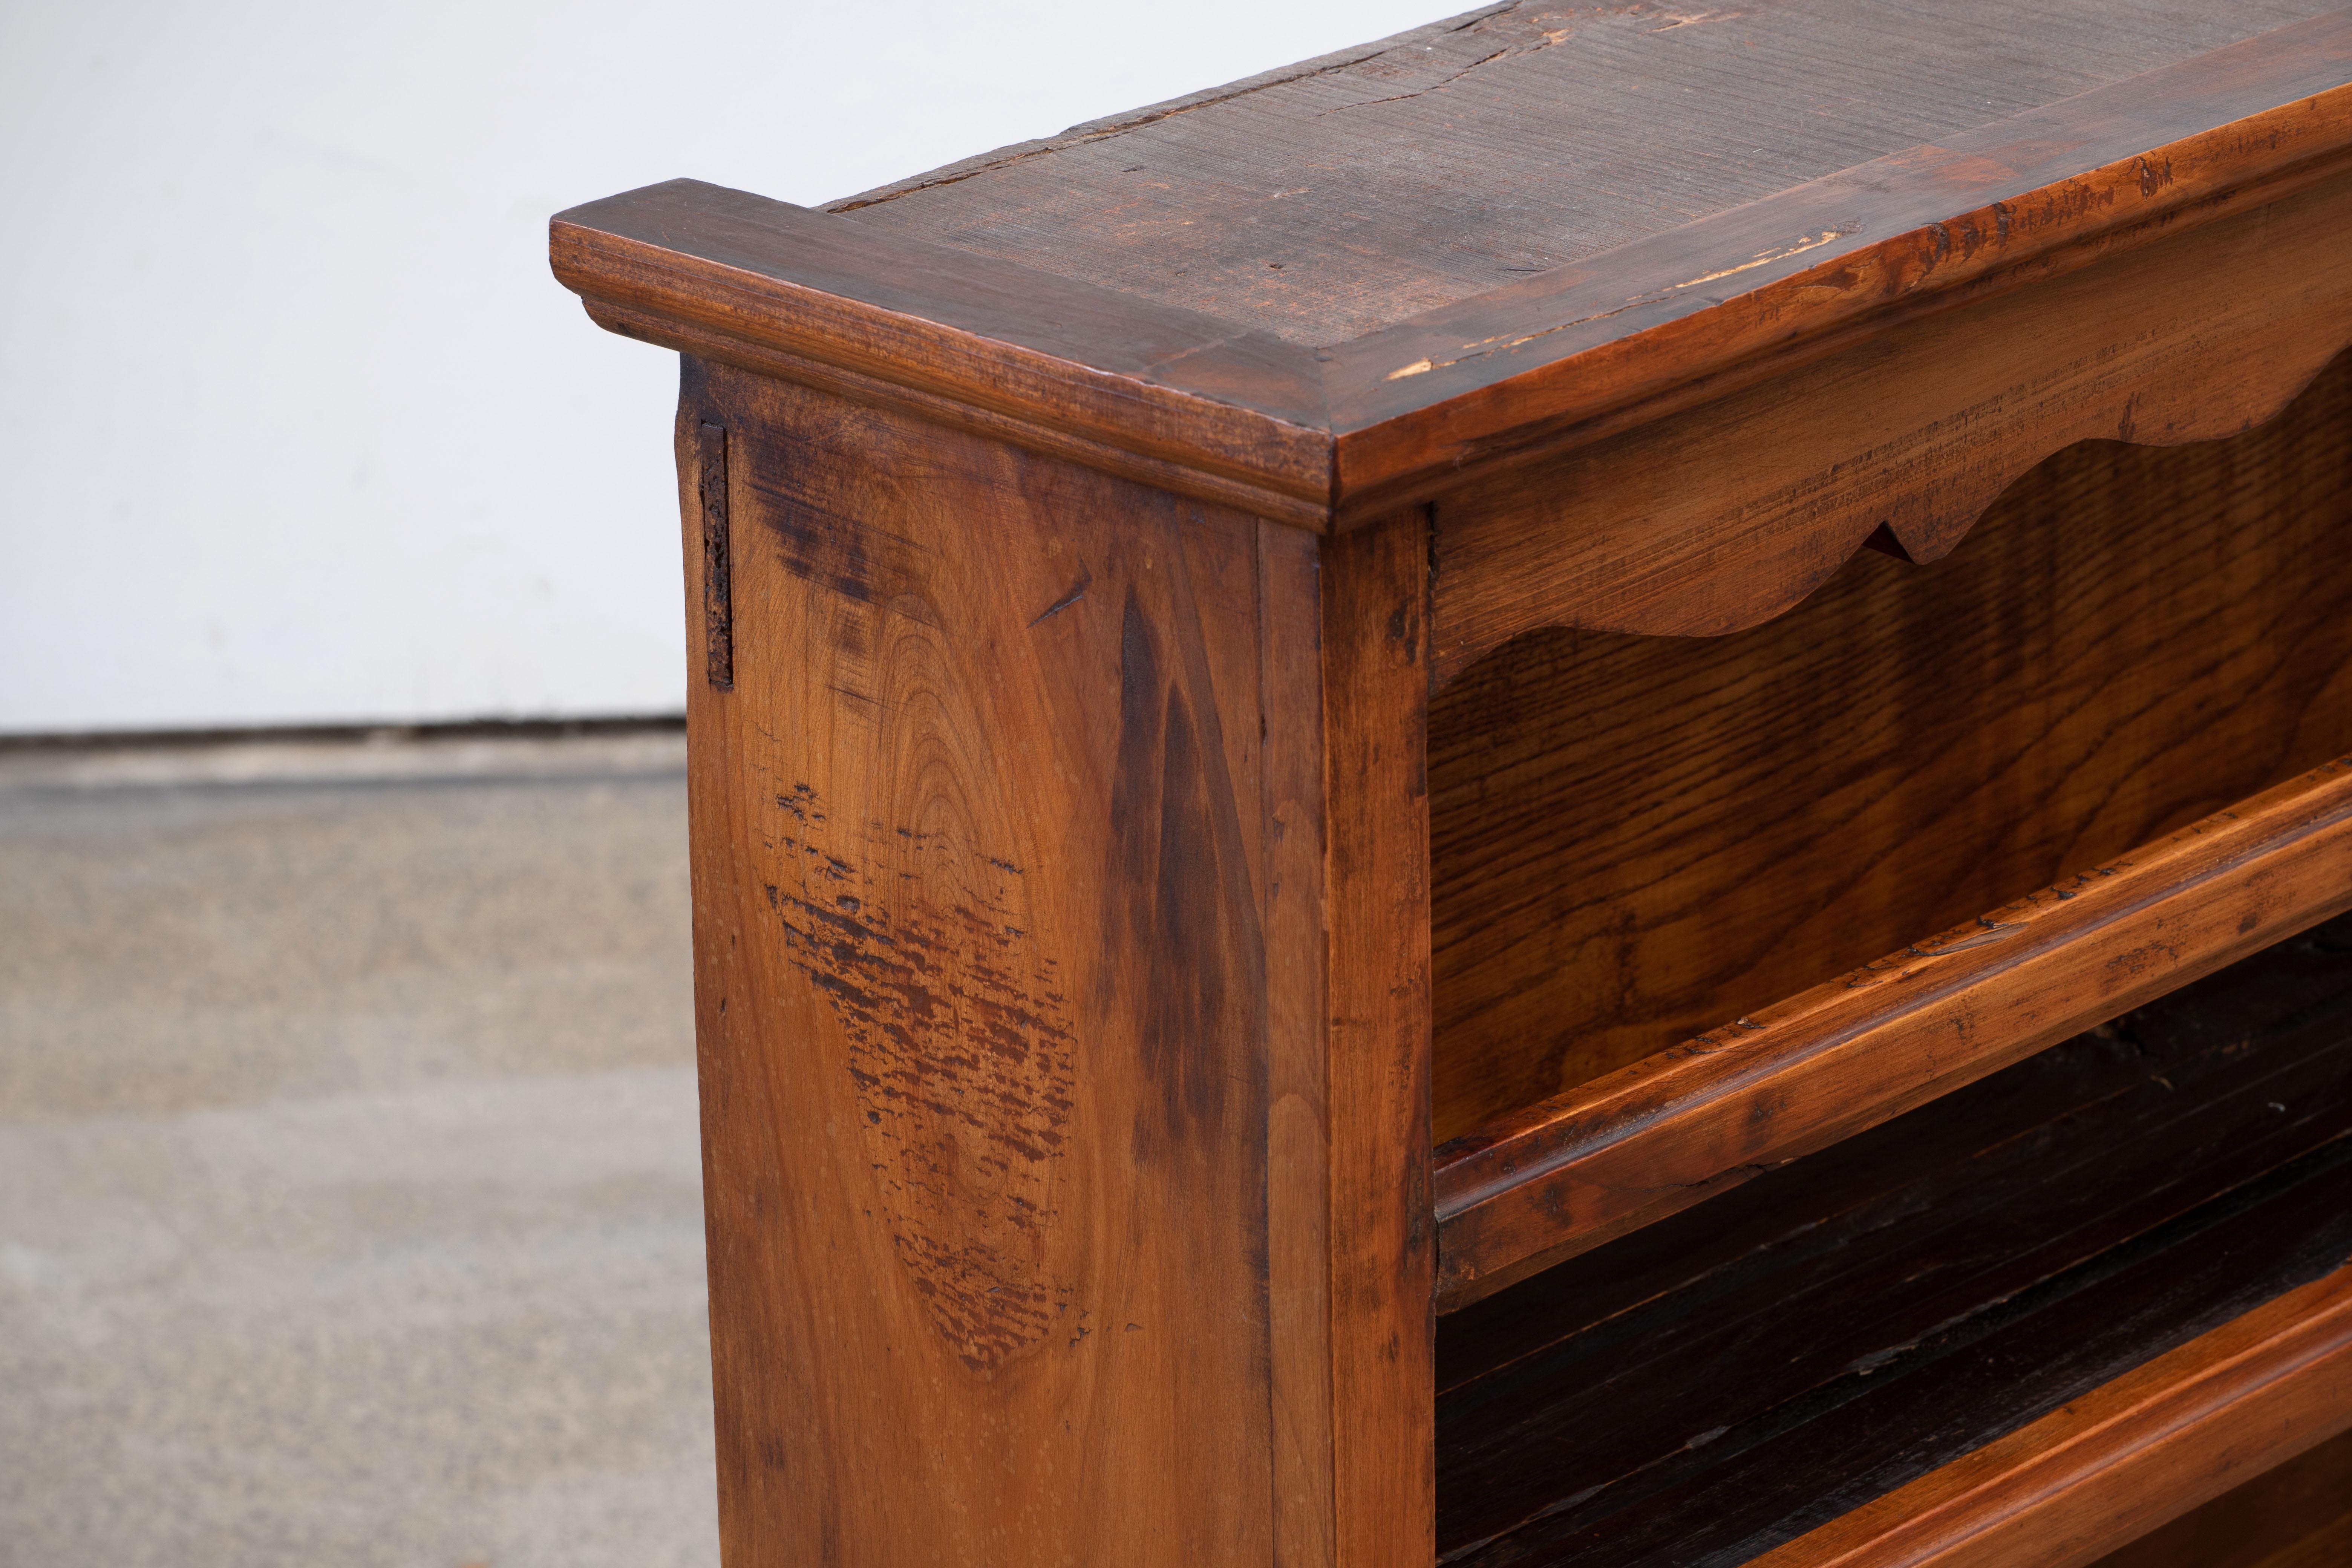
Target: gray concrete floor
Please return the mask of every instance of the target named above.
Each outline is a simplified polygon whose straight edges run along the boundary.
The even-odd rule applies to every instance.
[[[199,752],[0,754],[0,1564],[179,1568],[425,1568],[716,1564],[711,1425],[690,1018],[682,749],[673,735],[562,742],[246,746]]]

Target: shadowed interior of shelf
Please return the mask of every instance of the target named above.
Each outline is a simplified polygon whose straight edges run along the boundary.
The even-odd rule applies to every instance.
[[[2338,537],[2352,511],[2352,357],[2342,357],[2273,422],[2225,440],[2170,448],[2092,441],[2060,451],[2017,481],[1945,560],[1921,567],[1865,549],[1797,609],[1752,630],[1717,638],[1649,637],[1559,628],[1522,637],[1465,672],[1433,701],[1430,717],[1435,1136],[1439,1142],[1870,961],[1909,934],[1948,928],[2074,868],[2123,853],[2352,747],[2352,559]]]
[[[2345,1262],[2352,1246],[2352,917],[2329,922],[1900,1118],[1549,1270],[1439,1321],[1436,1411],[1440,1560],[1492,1568],[1526,1563],[1726,1565],[1738,1563],[1990,1441],[2210,1328]]]

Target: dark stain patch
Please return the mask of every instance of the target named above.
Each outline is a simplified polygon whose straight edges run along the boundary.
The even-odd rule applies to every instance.
[[[934,833],[887,828],[870,826],[858,866],[818,847],[782,837],[779,847],[801,864],[799,890],[766,889],[782,927],[785,957],[826,1000],[845,1028],[850,1077],[884,1198],[881,1218],[943,1336],[972,1368],[989,1371],[1045,1335],[1072,1293],[1045,1277],[1043,1242],[1055,1216],[1052,1177],[1076,1104],[1076,1041],[1055,961],[1034,951],[1013,884],[973,870],[1006,864]],[[888,876],[913,855],[919,868]],[[897,883],[887,907],[875,889]]]
[[[774,798],[776,805],[803,823],[824,823],[826,819],[823,812],[813,812],[814,793],[808,784],[796,783],[790,793],[777,795]]]
[[[1028,623],[1029,627],[1033,628],[1079,602],[1093,581],[1090,572],[1082,562],[1078,579],[1066,593]]]
[[[1229,977],[1220,931],[1221,901],[1211,896],[1221,872],[1206,791],[1200,741],[1185,695],[1171,687],[1166,697],[1161,757],[1157,873],[1153,882],[1154,930],[1171,949],[1184,955],[1191,975],[1170,975],[1156,956],[1141,1045],[1144,1068],[1162,1089],[1172,1126],[1213,1124],[1223,1117],[1224,1077],[1209,1048],[1225,1026]]]
[[[754,499],[754,513],[772,533],[783,569],[846,600],[936,626],[940,621],[929,590],[933,553],[919,543],[868,521],[836,511],[801,488],[792,475],[769,463],[754,461],[747,481]],[[835,636],[856,637],[865,627],[856,620],[845,620],[835,626]]]
[[[1411,663],[1418,658],[1419,618],[1409,605],[1400,605],[1392,613],[1387,627],[1389,639],[1399,646],[1405,662]]]
[[[1137,988],[1119,1000],[1138,1019],[1139,1067],[1153,1093],[1138,1117],[1133,1151],[1139,1163],[1157,1160],[1181,1145],[1214,1145],[1216,1127],[1243,1105],[1254,1104],[1261,1064],[1250,1047],[1263,982],[1253,964],[1255,928],[1239,831],[1213,713],[1197,713],[1185,687],[1166,667],[1154,631],[1130,591],[1122,614],[1120,729],[1110,805],[1114,856],[1107,925],[1125,938],[1130,963],[1120,984]]]
[[[854,867],[815,846],[787,835],[780,835],[772,847],[790,851],[803,858],[808,864],[804,868],[813,874],[832,881],[848,883],[858,876]]]

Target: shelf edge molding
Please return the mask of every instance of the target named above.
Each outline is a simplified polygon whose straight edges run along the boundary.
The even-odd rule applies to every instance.
[[[1479,1129],[1438,1149],[1433,1181],[1439,1242],[1436,1307],[1453,1311],[1543,1268],[1682,1209],[1780,1163],[1878,1124],[2352,907],[2352,757],[2335,761],[2110,863],[2087,868],[1979,919]]]
[[[2352,1267],[2346,1267],[2273,1300],[2126,1373],[2042,1418],[1754,1560],[1756,1568],[2078,1568],[2352,1426]]]

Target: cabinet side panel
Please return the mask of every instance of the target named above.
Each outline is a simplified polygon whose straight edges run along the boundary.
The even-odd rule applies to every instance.
[[[744,374],[688,363],[680,429],[728,431],[734,689],[698,684],[690,700],[699,1013],[723,1550],[730,1564],[1188,1564],[1270,1562],[1276,1507],[1267,1237],[1269,1116],[1257,527],[1252,521],[986,441]]]

